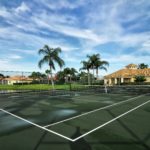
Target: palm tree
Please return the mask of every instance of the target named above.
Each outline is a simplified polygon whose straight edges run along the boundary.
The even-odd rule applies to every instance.
[[[66,69],[65,67],[63,71],[60,71],[57,73],[57,77],[60,79],[65,79],[66,82],[68,82],[68,77],[70,79],[70,83],[72,81],[72,77],[75,77],[77,72],[78,71],[74,68],[71,68],[67,67]]]
[[[95,62],[96,76],[98,79],[99,69],[101,70],[103,70],[107,71],[107,68],[105,67],[109,66],[109,63],[106,61],[98,60]]]
[[[67,67],[68,68],[65,68],[63,72],[64,72],[65,77],[65,81],[68,82],[68,79],[71,75],[71,69]]]
[[[99,55],[100,54],[92,54],[94,55],[89,56],[91,55],[87,55],[88,61],[89,61],[91,65],[91,69],[93,70],[93,76],[94,76],[95,62],[97,62]]]
[[[61,53],[61,48],[51,48],[47,45],[46,44],[43,48],[38,51],[39,55],[41,55],[42,53],[43,57],[39,62],[38,65],[40,69],[44,63],[48,63],[50,69],[50,73],[51,79],[50,77],[51,81],[53,90],[54,88],[54,83],[53,79],[52,70],[55,70],[55,64],[56,62],[61,69],[63,67],[65,63],[64,64],[63,58],[62,60],[59,56],[59,53]]]
[[[96,68],[96,62],[99,60],[97,59],[101,56],[98,54],[92,54],[94,55],[89,56],[91,55],[87,55],[87,59],[88,58],[91,65],[91,69],[93,70],[93,77],[92,83],[93,83],[95,79],[94,78],[95,78],[94,75],[94,71]]]
[[[83,65],[83,67],[79,69],[82,70],[87,70],[88,76],[88,85],[90,85],[90,73],[89,72],[91,67],[91,63],[88,61],[81,61],[81,62]]]
[[[64,71],[58,71],[56,76],[57,76],[58,81],[64,83],[65,81],[65,76]]]
[[[96,69],[96,75],[98,79],[98,71],[99,69],[103,69],[103,70],[107,71],[107,68],[105,67],[109,66],[109,63],[106,61],[101,60],[100,54],[94,54],[90,56],[88,54],[87,57],[88,57],[91,64],[91,66],[93,70],[93,77],[94,75],[94,69]]]
[[[74,79],[76,75],[76,73],[78,73],[76,69],[75,68],[71,68],[70,70],[71,72],[70,81],[72,80],[72,76]]]

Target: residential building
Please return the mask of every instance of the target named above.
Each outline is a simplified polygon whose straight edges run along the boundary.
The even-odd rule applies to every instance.
[[[128,65],[124,68],[108,75],[104,76],[104,83],[110,85],[119,84],[126,83],[130,83],[135,82],[135,76],[145,76],[146,80],[145,82],[150,82],[150,68],[142,69],[138,69],[138,66],[135,64],[130,64]]]
[[[33,79],[28,77],[22,76],[11,76],[13,77],[3,78],[0,82],[1,84],[14,85],[12,84],[19,83],[30,83],[34,80]]]

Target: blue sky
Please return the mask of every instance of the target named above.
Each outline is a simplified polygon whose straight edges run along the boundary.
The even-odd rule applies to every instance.
[[[74,67],[78,70],[81,66],[81,60],[85,60],[87,54],[101,53],[100,54],[103,60],[109,61],[110,65],[107,72],[101,71],[102,75],[110,73],[125,66],[130,63],[145,63],[150,65],[150,0],[70,0],[29,0],[0,0],[0,70],[9,70],[28,71],[39,70],[37,64],[40,58],[37,53],[40,48],[47,44],[51,47],[62,47],[62,56],[66,63],[66,67]],[[48,67],[44,66],[42,72]]]

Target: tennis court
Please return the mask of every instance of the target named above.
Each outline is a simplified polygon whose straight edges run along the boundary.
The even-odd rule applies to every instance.
[[[149,87],[135,89],[132,87],[125,89],[120,87],[118,88],[112,88],[108,89],[108,93],[105,93],[104,90],[95,89],[84,91],[59,91],[51,92],[47,91],[39,92],[34,92],[30,91],[17,93],[17,92],[6,93],[0,94],[0,149],[10,150],[14,149],[29,150],[44,150],[48,149],[61,150],[101,150],[126,150],[127,148],[130,150],[136,149],[137,150],[150,150],[150,100]]]

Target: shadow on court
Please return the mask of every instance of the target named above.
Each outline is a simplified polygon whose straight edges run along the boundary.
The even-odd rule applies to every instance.
[[[88,136],[80,139],[75,142],[71,142],[60,138],[60,139],[56,137],[56,139],[46,131],[42,131],[42,134],[40,131],[40,136],[36,138],[34,145],[30,150],[45,150],[50,149],[55,150],[63,150],[61,148],[64,144],[67,148],[63,149],[66,150],[128,150],[150,150],[150,133],[147,133],[144,137],[140,138],[139,138],[138,134],[134,130],[130,128],[131,127],[125,123],[122,119],[119,119],[115,121],[120,125],[118,126],[122,127],[134,140],[127,139],[119,140],[116,138],[116,140],[112,139],[113,135],[107,135],[110,137],[104,136],[106,137],[104,140],[99,131],[96,131],[95,133]],[[16,107],[12,106],[7,106],[6,109],[11,110],[11,112],[15,113],[20,115],[21,108],[23,107],[24,109],[29,107],[35,104],[38,101],[25,101],[21,103],[18,102]],[[23,129],[31,128],[30,127],[30,125],[24,124],[19,128],[17,128],[10,131],[0,136],[9,135],[10,133],[14,133],[18,131],[18,133]],[[81,131],[80,127],[75,127],[75,131],[73,135],[70,137],[73,139],[82,135],[83,134]],[[116,116],[112,111],[108,110],[107,111],[114,119]],[[53,117],[55,118],[51,119],[51,123],[57,122],[57,118]],[[42,144],[43,145],[48,147],[45,149],[42,148]],[[94,136],[94,134],[99,134],[98,136]],[[99,129],[103,132],[105,130],[101,129]],[[46,118],[45,116],[45,120],[47,120]],[[109,133],[109,129],[108,127],[108,131]],[[59,148],[57,147],[59,144]],[[2,115],[4,115],[3,112]],[[102,133],[105,134],[105,133],[106,132]]]
[[[44,139],[48,133],[45,131],[44,132],[39,140],[37,144],[33,150],[38,150],[38,149],[41,143],[42,144],[47,144],[49,143],[50,145],[53,144],[65,144],[69,145],[70,149],[71,150],[92,150],[92,149],[89,143],[83,138],[82,138],[75,142],[68,142],[70,143],[66,142],[66,143],[64,142],[44,142]],[[82,135],[80,129],[80,127],[76,127],[76,131],[75,132],[71,137],[73,139],[78,136],[81,136]]]
[[[121,119],[118,119],[117,121],[120,125],[121,127],[125,129],[125,131],[129,133],[135,140],[127,141],[113,141],[109,140],[101,141],[101,139],[100,139],[97,141],[92,140],[88,140],[88,141],[83,138],[80,139],[75,142],[71,142],[65,141],[67,142],[57,141],[49,141],[45,140],[46,136],[49,133],[45,132],[43,133],[41,137],[37,143],[37,144],[33,150],[42,150],[39,148],[41,144],[49,145],[49,147],[50,149],[52,145],[68,145],[68,149],[65,150],[105,150],[105,147],[101,148],[101,144],[103,146],[107,146],[107,148],[114,150],[126,150],[126,149],[128,146],[129,150],[137,149],[135,150],[150,150],[150,146],[146,144],[150,139],[150,134],[146,135],[144,139],[141,140],[134,131],[127,126]],[[80,128],[81,127],[76,127],[76,131],[75,132],[71,137],[73,139],[82,135]],[[109,110],[107,110],[112,117],[117,117]],[[98,148],[93,148],[93,147],[97,147]],[[57,149],[55,150],[59,150],[61,149]]]
[[[146,149],[144,150],[150,150],[150,148],[146,143],[149,139],[150,138],[150,134],[147,136],[142,140],[136,135],[137,134],[133,132],[128,126],[123,123],[123,120],[122,122],[119,118],[118,120],[115,121],[119,121],[118,122],[131,136],[136,139],[137,142],[132,142],[127,144],[137,144],[142,146]],[[110,110],[107,110],[110,115],[115,118],[117,116],[110,111]]]
[[[89,143],[83,138],[80,139],[75,142],[69,142],[69,143],[71,150],[92,150],[92,149]],[[76,131],[71,138],[73,139],[77,137],[82,135],[80,129],[80,127],[76,127]]]

